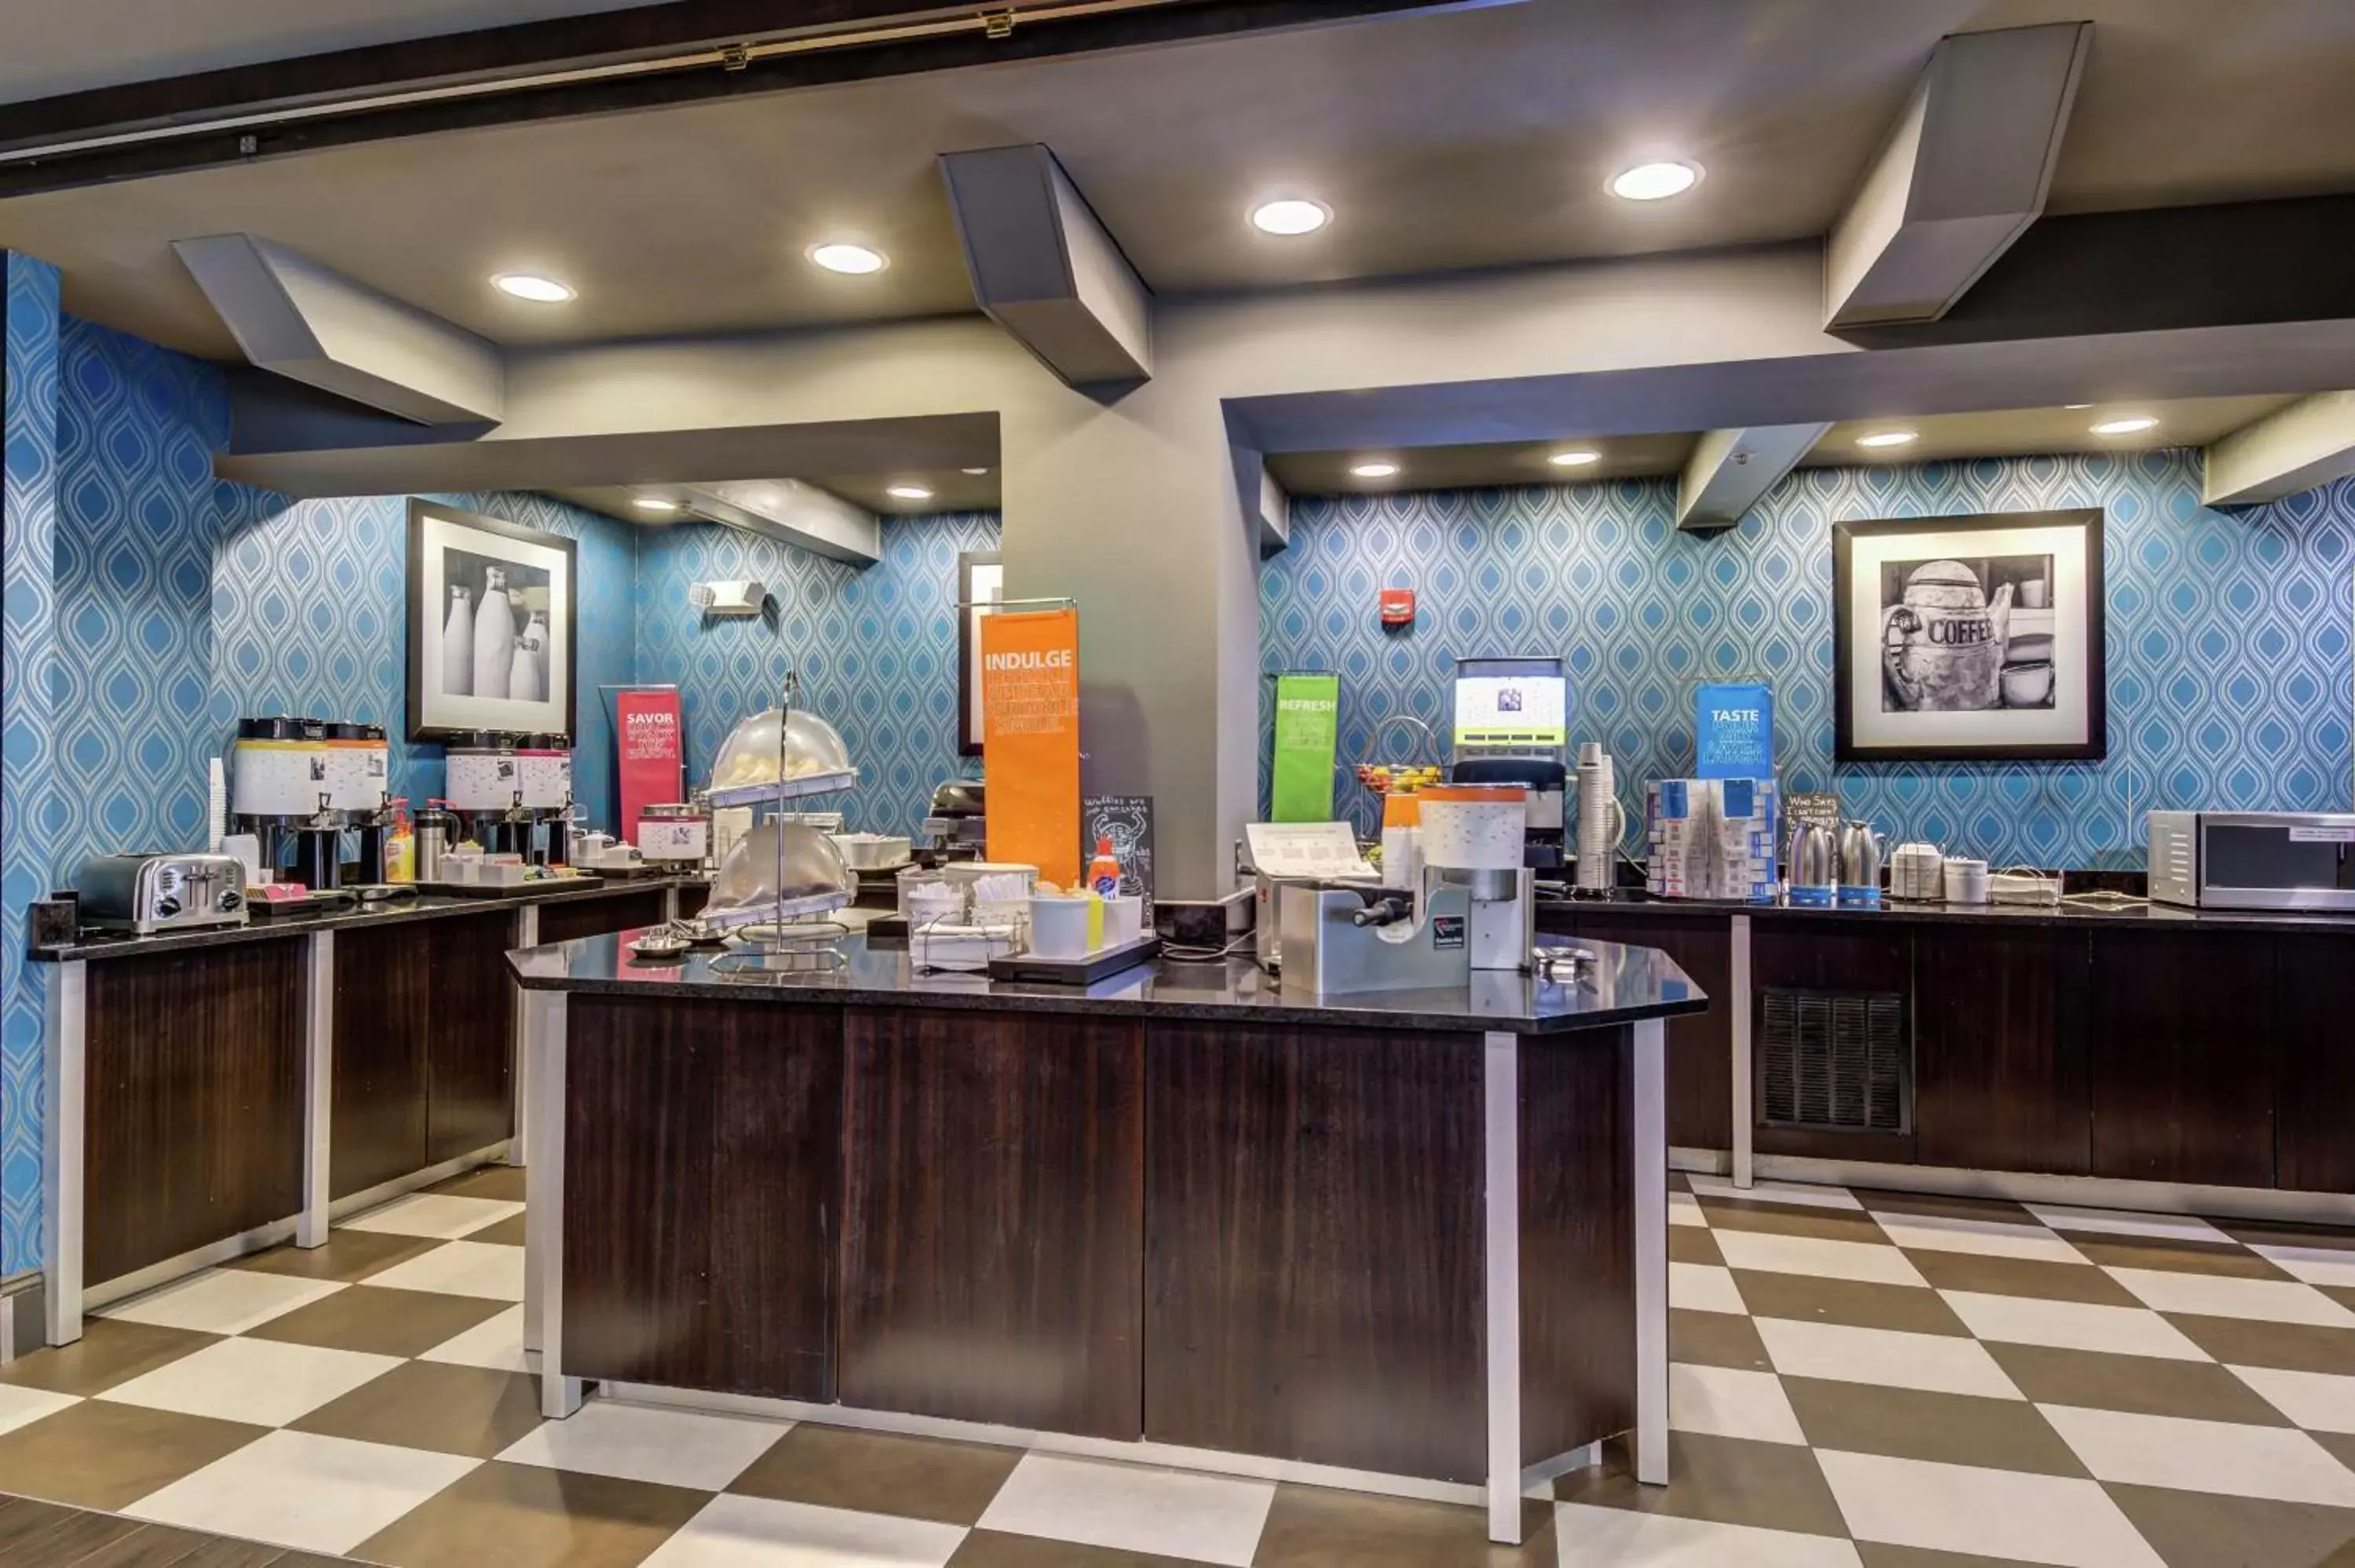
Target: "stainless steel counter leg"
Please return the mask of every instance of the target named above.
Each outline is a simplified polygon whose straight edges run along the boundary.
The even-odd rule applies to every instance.
[[[87,963],[79,960],[48,966],[44,1033],[43,1214],[46,1336],[50,1346],[78,1341],[83,1331],[83,1261],[85,1103],[84,1099],[87,996]]]
[[[1484,1042],[1487,1487],[1489,1540],[1514,1546],[1522,1542],[1521,1328],[1520,1307],[1518,1075],[1519,1037],[1511,1033],[1489,1033]]]
[[[1732,1072],[1732,1181],[1736,1187],[1748,1190],[1753,1183],[1753,1138],[1755,1118],[1753,1102],[1752,972],[1752,921],[1748,916],[1734,916],[1731,921],[1731,993],[1723,1003],[1730,1011]]]
[[[307,986],[305,1024],[305,1102],[302,1206],[297,1220],[295,1240],[300,1248],[315,1248],[325,1244],[330,1234],[334,997],[335,980],[334,932],[315,932],[307,938]]]
[[[1631,1134],[1635,1205],[1636,1361],[1636,1474],[1639,1483],[1666,1486],[1668,1479],[1668,1334],[1665,1023],[1656,1019],[1634,1024],[1632,1040],[1633,1106]]]
[[[517,1113],[507,1164],[529,1167],[532,1129],[524,1107],[528,1104],[531,1066],[528,1046],[529,993],[517,990],[516,994],[514,1036],[515,1042],[513,1079]],[[517,949],[538,946],[538,906],[527,903],[517,907],[513,945]]]
[[[543,1415],[552,1419],[567,1417],[580,1410],[584,1392],[581,1378],[562,1376],[562,1273],[564,1149],[563,1111],[568,1003],[564,994],[528,992],[528,1054],[535,1058],[531,1095],[524,1103],[525,1120],[533,1128],[535,1154],[526,1170],[527,1193],[526,1344],[538,1349]]]

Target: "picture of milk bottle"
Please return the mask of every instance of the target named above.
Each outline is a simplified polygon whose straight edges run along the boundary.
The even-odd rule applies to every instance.
[[[444,694],[461,696],[474,694],[474,619],[470,595],[464,586],[453,583],[450,588],[450,600],[442,633],[442,687]]]
[[[485,588],[474,615],[472,660],[474,696],[504,699],[509,697],[515,658],[516,627],[506,588],[506,572],[500,567],[485,567]]]

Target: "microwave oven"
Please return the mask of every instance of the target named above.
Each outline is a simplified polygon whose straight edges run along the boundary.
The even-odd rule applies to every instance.
[[[2148,816],[2149,895],[2156,901],[2206,908],[2355,912],[2355,814],[2307,813],[2151,811]]]

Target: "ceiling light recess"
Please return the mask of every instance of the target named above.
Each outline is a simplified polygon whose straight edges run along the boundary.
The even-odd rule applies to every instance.
[[[1611,193],[1624,199],[1635,201],[1656,201],[1679,195],[1694,186],[1703,175],[1699,164],[1680,160],[1661,160],[1639,164],[1617,173],[1608,184]]]
[[[1918,432],[1912,429],[1889,429],[1873,432],[1858,438],[1856,444],[1859,447],[1870,450],[1884,450],[1908,445],[1918,440]]]
[[[680,509],[677,502],[664,497],[646,495],[641,495],[633,498],[633,505],[639,510],[651,513],[665,514],[673,513]]]
[[[2137,434],[2156,428],[2159,422],[2157,418],[2146,415],[2123,417],[2101,421],[2091,426],[2091,432],[2100,436],[2112,437]]]
[[[1332,210],[1322,202],[1304,197],[1286,197],[1266,201],[1254,207],[1250,214],[1250,223],[1263,232],[1280,237],[1295,237],[1312,233],[1325,227],[1332,218]]]
[[[1384,460],[1371,460],[1354,464],[1348,471],[1353,477],[1367,480],[1381,480],[1396,476],[1401,471],[1399,463]]]
[[[543,274],[528,272],[508,272],[496,275],[492,280],[494,286],[511,297],[537,303],[568,303],[577,297],[576,291],[564,282]]]
[[[808,260],[822,269],[847,275],[870,275],[883,270],[889,264],[888,258],[881,251],[862,244],[840,240],[824,242],[812,246],[807,252]]]
[[[1548,459],[1549,463],[1558,468],[1575,468],[1592,465],[1599,461],[1601,454],[1593,449],[1571,449],[1552,452]]]
[[[900,482],[889,485],[886,493],[891,497],[898,500],[915,502],[932,500],[934,493],[925,485],[911,482]]]

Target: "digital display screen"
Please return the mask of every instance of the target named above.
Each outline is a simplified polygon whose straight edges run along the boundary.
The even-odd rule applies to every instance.
[[[1461,661],[1455,690],[1454,741],[1456,747],[1561,747],[1567,746],[1568,687],[1558,660],[1548,659]]]

